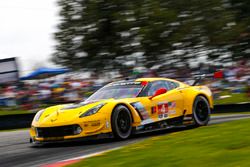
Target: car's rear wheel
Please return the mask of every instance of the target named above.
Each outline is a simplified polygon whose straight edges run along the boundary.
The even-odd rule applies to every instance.
[[[202,96],[197,96],[194,102],[193,107],[193,118],[195,126],[203,126],[207,125],[210,119],[210,107],[208,102],[206,98]]]
[[[132,117],[130,112],[128,108],[122,105],[118,105],[114,110],[112,114],[111,120],[112,130],[115,138],[120,139],[126,139],[131,135],[132,131]]]

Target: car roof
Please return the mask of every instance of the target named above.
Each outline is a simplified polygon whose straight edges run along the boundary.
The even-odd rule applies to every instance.
[[[139,78],[134,81],[140,82],[145,81],[150,82],[160,80],[165,80],[178,82],[180,82],[172,79],[166,78]]]
[[[175,82],[179,84],[182,88],[182,86],[188,86],[184,83],[173,79],[165,78],[159,78],[161,77],[157,78],[156,77],[154,78],[140,78],[132,80],[124,80],[113,82],[110,83],[104,86],[105,87],[111,86],[122,85],[140,85],[142,81],[143,82],[149,82],[158,81],[162,80]]]
[[[179,81],[167,78],[137,78],[139,79],[131,80],[124,80],[113,82],[107,85],[117,85],[126,83],[129,84],[135,84],[139,82],[144,82],[142,81],[150,82],[162,80],[171,81],[177,82],[181,83]]]

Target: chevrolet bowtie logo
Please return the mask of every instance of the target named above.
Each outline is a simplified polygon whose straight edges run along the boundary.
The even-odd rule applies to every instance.
[[[54,122],[58,119],[51,119],[51,122]]]

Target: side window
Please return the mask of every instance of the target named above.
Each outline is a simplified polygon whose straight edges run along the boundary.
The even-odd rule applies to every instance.
[[[152,82],[152,84],[149,89],[147,95],[148,96],[153,96],[158,89],[163,88],[168,89],[164,82],[162,81],[154,81],[156,82]]]
[[[168,81],[168,84],[169,90],[175,89],[175,88],[179,87],[179,84],[175,82],[171,81]]]

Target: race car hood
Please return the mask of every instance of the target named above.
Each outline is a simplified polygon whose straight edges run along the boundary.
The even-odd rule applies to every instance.
[[[138,96],[137,98],[133,98],[115,99],[109,99],[97,101],[91,101],[83,102],[75,104],[58,105],[50,107],[45,109],[38,120],[38,122],[35,118],[32,123],[33,126],[48,127],[53,126],[68,125],[74,123],[78,119],[80,119],[79,116],[83,114],[88,111],[92,108],[100,104],[105,103],[104,109],[107,105],[111,105],[114,106],[117,104],[130,104],[138,101]],[[106,111],[101,109],[97,112],[99,113],[103,113]],[[86,117],[82,117],[84,118],[80,118],[83,119]]]
[[[37,122],[34,118],[33,123],[34,124],[41,126],[51,126],[59,124],[66,124],[70,123],[79,118],[80,115],[85,113],[86,112],[90,109],[102,103],[107,103],[114,100],[111,99],[107,99],[109,100],[102,100],[97,102],[91,101],[93,102],[85,102],[74,104],[59,105],[50,107],[45,109],[44,110]]]

